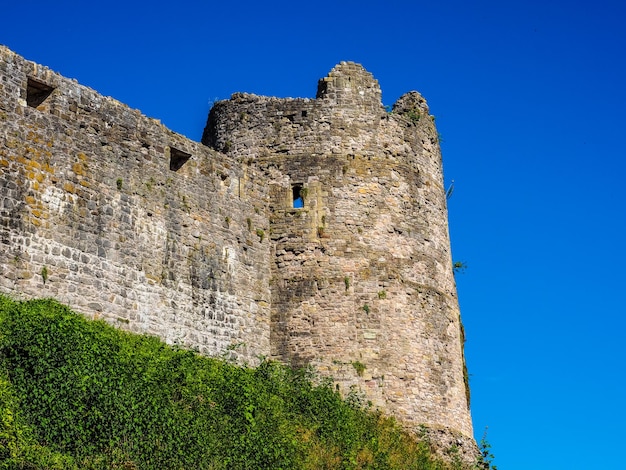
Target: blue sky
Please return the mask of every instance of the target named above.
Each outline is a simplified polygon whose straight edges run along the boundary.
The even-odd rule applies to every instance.
[[[199,140],[211,102],[241,91],[277,96],[314,97],[317,81],[341,60],[361,62],[380,82],[385,105],[414,88],[426,97],[441,133],[446,181],[455,180],[455,190],[449,204],[453,257],[469,266],[457,279],[462,314],[467,332],[466,354],[471,376],[473,418],[478,440],[486,426],[499,470],[624,468],[622,428],[626,419],[625,346],[626,191],[623,179],[626,163],[626,3],[615,1],[410,1],[262,2],[234,1],[218,3],[183,0],[175,2],[99,2],[30,0],[3,4],[0,42],[22,55],[132,106],[192,139]]]

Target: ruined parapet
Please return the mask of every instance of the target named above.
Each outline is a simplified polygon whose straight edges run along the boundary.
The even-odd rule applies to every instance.
[[[472,427],[466,390],[461,325],[452,268],[440,150],[435,125],[424,99],[415,91],[402,96],[388,114],[383,107],[378,82],[357,63],[341,63],[320,81],[316,100],[271,98],[239,94],[216,105],[209,116],[204,143],[224,150],[264,173],[270,189],[270,235],[274,257],[272,267],[271,356],[294,365],[312,364],[322,373],[332,376],[344,391],[361,390],[367,399],[415,427],[423,424],[460,433],[472,447]]]
[[[342,62],[330,71],[328,75],[318,81],[316,99],[328,102],[335,108],[344,108],[355,114],[370,113],[378,114],[383,111],[382,94],[378,81],[360,64],[352,62]]]
[[[329,76],[319,81],[317,99],[264,97],[245,93],[235,93],[230,100],[217,102],[211,110],[202,140],[208,146],[232,155],[255,158],[269,153],[288,154],[299,154],[303,152],[315,154],[362,151],[370,146],[368,141],[376,137],[371,132],[386,114],[381,101],[381,91],[377,81],[361,65],[350,62],[344,62],[333,69]],[[290,142],[299,142],[296,147]]]

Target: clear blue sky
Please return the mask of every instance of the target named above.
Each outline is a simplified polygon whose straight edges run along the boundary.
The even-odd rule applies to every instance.
[[[499,470],[557,469],[577,470],[626,468],[624,455],[626,327],[626,236],[626,4],[622,1],[529,0],[521,1],[343,1],[311,2],[207,1],[143,2],[111,0],[107,2],[15,0],[2,4],[0,42],[16,52],[159,119],[174,130],[199,141],[211,101],[242,91],[278,96],[314,97],[317,81],[342,59],[360,62],[380,80],[385,104],[392,104],[402,93],[416,89],[427,98],[441,134],[446,181],[455,180],[455,191],[449,203],[453,258],[468,263],[466,272],[457,276],[461,308],[468,338],[466,349],[472,389],[472,409],[477,440],[487,425]]]

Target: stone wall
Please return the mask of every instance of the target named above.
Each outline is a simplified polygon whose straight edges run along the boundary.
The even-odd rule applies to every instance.
[[[26,296],[54,296],[90,317],[102,317],[116,325],[136,332],[156,334],[170,343],[186,345],[208,354],[220,354],[233,349],[236,356],[252,362],[269,350],[269,240],[258,237],[255,230],[268,230],[267,188],[254,169],[239,165],[234,159],[171,132],[155,120],[20,57],[5,48],[0,48],[0,290]],[[52,93],[39,105],[35,99],[42,89]]]
[[[279,99],[239,93],[212,108],[201,144],[193,142],[131,109],[0,47],[0,291],[22,297],[54,296],[89,317],[101,317],[122,328],[152,334],[211,355],[227,354],[254,364],[262,354],[296,365],[310,364],[333,378],[344,392],[354,389],[414,429],[424,424],[455,440],[475,449],[466,391],[461,325],[451,260],[441,159],[436,130],[425,101],[416,91],[402,96],[389,114],[382,106],[380,86],[359,64],[341,63],[319,82],[316,99]]]

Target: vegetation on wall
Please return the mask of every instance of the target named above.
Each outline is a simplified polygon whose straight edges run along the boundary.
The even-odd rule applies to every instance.
[[[432,458],[428,445],[406,434],[393,420],[363,408],[358,396],[353,394],[344,401],[329,381],[321,381],[307,369],[294,370],[270,361],[264,361],[255,369],[242,367],[168,346],[156,338],[119,331],[100,321],[88,321],[52,299],[16,302],[0,295],[0,469],[328,469],[436,469],[463,468],[457,464],[445,464]]]

